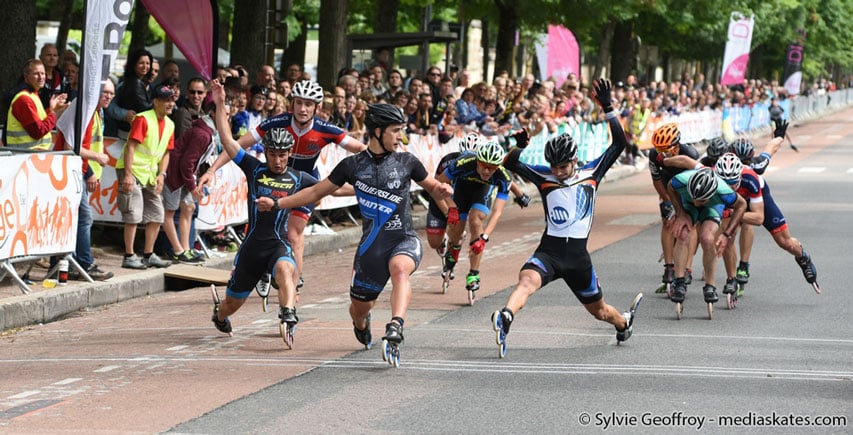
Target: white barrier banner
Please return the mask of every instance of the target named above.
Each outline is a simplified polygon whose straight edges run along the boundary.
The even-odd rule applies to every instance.
[[[229,162],[217,171],[215,184],[209,188],[209,194],[199,201],[199,210],[195,228],[200,231],[213,230],[225,225],[234,225],[244,223],[248,220],[248,211],[246,203],[247,195],[247,187],[244,174],[234,163]],[[118,182],[116,175],[115,166],[117,159],[121,157],[124,140],[111,137],[104,137],[105,152],[110,155],[110,164],[104,167],[101,180],[98,189],[90,194],[89,199],[95,221],[121,223],[121,214],[117,207]]]
[[[0,156],[0,164],[4,168],[0,175],[0,259],[29,255],[47,255],[75,251],[79,203],[83,188],[80,157],[70,155],[40,154]]]

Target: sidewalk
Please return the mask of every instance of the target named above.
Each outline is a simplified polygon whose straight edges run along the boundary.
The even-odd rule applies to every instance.
[[[120,247],[93,248],[96,262],[102,270],[113,272],[115,276],[108,281],[91,283],[69,280],[66,285],[48,289],[41,286],[47,269],[33,267],[29,278],[36,283],[30,285],[30,294],[24,294],[9,276],[0,281],[0,331],[56,321],[81,310],[86,310],[167,291],[165,273],[168,269],[152,269],[141,271],[121,268],[122,253]],[[305,235],[305,256],[328,252],[357,244],[362,234],[361,225],[338,229],[331,235]],[[230,271],[235,253],[217,253],[202,266]],[[644,166],[635,166],[620,165],[610,169],[604,180],[616,180],[646,169]],[[424,229],[426,210],[417,205],[414,214],[416,229]],[[524,188],[534,201],[540,201],[535,187],[528,183]],[[19,264],[15,267],[21,275],[26,271],[26,264]],[[121,231],[112,229],[108,231]]]

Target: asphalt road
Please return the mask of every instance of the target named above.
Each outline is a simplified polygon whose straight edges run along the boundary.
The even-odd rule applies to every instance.
[[[689,290],[683,320],[676,320],[672,303],[653,292],[660,278],[657,207],[646,172],[602,186],[590,245],[607,301],[622,310],[638,291],[646,293],[631,340],[616,347],[613,328],[592,318],[560,282],[537,291],[513,324],[506,359],[499,359],[488,316],[504,303],[519,267],[536,245],[543,226],[540,205],[521,211],[513,206],[487,249],[481,298],[469,308],[459,278],[448,295],[441,295],[437,257],[429,251],[413,280],[414,296],[405,334],[401,367],[395,369],[381,361],[379,345],[368,351],[358,350],[346,311],[346,289],[353,249],[308,258],[307,288],[300,304],[301,321],[294,350],[284,350],[273,313],[262,313],[255,297],[233,318],[236,336],[229,338],[211,328],[208,289],[201,288],[126,302],[0,337],[0,433],[154,433],[586,433],[603,430],[644,433],[686,432],[699,429],[713,433],[848,433],[853,411],[853,322],[849,322],[851,263],[846,249],[853,237],[850,214],[853,210],[853,109],[795,128],[790,132],[802,152],[779,151],[766,177],[792,231],[814,257],[824,294],[814,294],[791,256],[777,248],[765,230],[757,229],[749,287],[736,310],[718,302],[713,320],[708,320],[698,277]],[[389,312],[385,293],[374,316],[373,337],[380,337]],[[818,421],[832,425],[803,429],[804,420]]]

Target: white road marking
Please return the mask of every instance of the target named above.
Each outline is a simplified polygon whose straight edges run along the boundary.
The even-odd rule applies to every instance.
[[[82,380],[82,378],[68,378],[54,383],[53,385],[66,385],[74,383]]]
[[[9,400],[21,399],[36,395],[41,393],[41,391],[35,390],[31,390],[29,391],[25,391],[12,396],[7,397],[6,399]]]
[[[112,371],[120,368],[123,366],[117,365],[108,365],[110,366],[105,366],[101,368],[95,370],[92,372],[99,373],[104,373]]]
[[[820,173],[826,170],[826,167],[804,167],[799,169],[797,172],[800,173]]]
[[[853,168],[851,168],[847,170],[846,173],[849,174],[853,174]]]
[[[165,349],[168,351],[179,351],[187,348],[190,346],[184,345],[178,345],[180,346],[176,346]]]

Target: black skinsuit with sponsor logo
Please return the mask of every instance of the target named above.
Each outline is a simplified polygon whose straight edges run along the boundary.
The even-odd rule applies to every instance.
[[[420,161],[412,154],[405,152],[394,152],[377,156],[366,150],[342,160],[332,171],[327,179],[338,187],[348,182],[354,187],[363,222],[363,233],[353,263],[353,274],[350,291],[351,297],[364,301],[375,301],[390,277],[389,262],[395,255],[406,255],[412,258],[417,268],[422,257],[421,243],[414,228],[411,211],[410,185],[412,181],[419,182],[427,178],[428,172]]]
[[[274,200],[291,195],[300,190],[316,184],[317,179],[307,173],[289,168],[283,174],[274,174],[268,170],[267,166],[241,149],[233,160],[243,171],[247,179],[249,230],[234,260],[234,268],[228,284],[227,295],[240,299],[246,299],[264,273],[273,273],[276,262],[283,260],[289,261],[295,265],[291,248],[287,240],[288,222],[290,213],[289,209],[259,212],[255,201],[261,197],[268,197]]]

